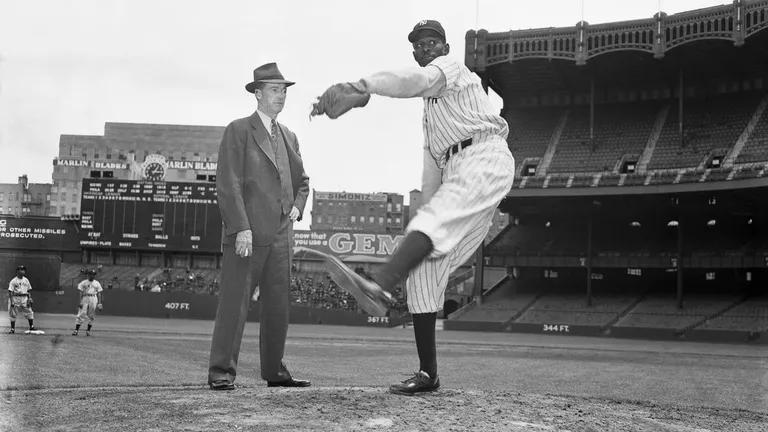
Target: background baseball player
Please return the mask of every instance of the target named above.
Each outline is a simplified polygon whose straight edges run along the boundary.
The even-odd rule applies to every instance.
[[[440,385],[437,373],[435,338],[436,312],[442,308],[449,274],[473,255],[487,233],[495,210],[512,186],[514,171],[514,160],[507,145],[508,124],[496,112],[476,75],[472,74],[463,64],[447,56],[449,48],[442,25],[437,21],[425,20],[416,24],[408,36],[413,48],[413,57],[420,66],[404,70],[380,72],[352,83],[337,84],[326,90],[314,106],[312,115],[325,114],[334,119],[353,108],[366,105],[371,94],[400,98],[422,97],[424,101],[423,130],[425,138],[423,184],[426,203],[408,225],[406,236],[389,261],[373,275],[373,282],[369,282],[344,266],[329,269],[341,286],[364,291],[383,306],[387,305],[387,297],[382,291],[392,291],[395,285],[407,276],[406,289],[408,309],[413,315],[415,336],[421,369],[411,378],[390,387],[390,392],[409,395],[420,392],[436,390]]]
[[[95,278],[96,270],[88,270],[88,278],[79,283],[77,289],[80,295],[78,314],[76,318],[76,324],[72,335],[76,336],[83,322],[88,318],[88,324],[85,335],[89,336],[92,328],[92,324],[95,319],[95,310],[102,310],[102,293],[103,289],[101,285]]]
[[[34,322],[34,314],[31,305],[30,296],[29,292],[32,288],[30,282],[25,276],[26,269],[22,264],[16,267],[16,276],[10,281],[9,288],[9,303],[8,307],[10,322],[10,327],[9,334],[15,333],[15,324],[18,313],[21,312],[28,321],[30,331],[35,331]]]

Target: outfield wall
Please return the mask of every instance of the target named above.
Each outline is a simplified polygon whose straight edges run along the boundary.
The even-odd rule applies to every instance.
[[[607,327],[582,325],[514,323],[446,320],[444,324],[444,330],[498,332],[546,334],[556,335],[612,337],[635,339],[660,340],[673,340],[724,343],[747,343],[768,344],[768,332],[761,332],[730,330],[695,329],[684,331],[668,328],[622,327]]]
[[[128,291],[104,291],[104,310],[97,314],[106,315],[160,318],[174,318],[211,320],[215,318],[218,300],[217,296],[182,292],[167,292],[159,293]],[[365,314],[349,311],[314,308],[292,304],[290,311],[290,322],[296,324],[324,324],[362,326],[389,327],[403,325],[405,317],[372,317]],[[77,314],[78,294],[74,289],[62,292],[33,292],[34,303],[33,308],[34,312],[52,313]],[[252,302],[248,317],[248,321],[259,321],[259,302]],[[7,310],[7,290],[1,290],[0,301],[3,310]],[[44,328],[45,324],[41,322],[39,327]]]

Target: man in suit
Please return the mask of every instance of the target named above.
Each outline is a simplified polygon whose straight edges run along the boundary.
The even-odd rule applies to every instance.
[[[293,378],[282,361],[287,333],[290,298],[290,265],[292,250],[293,222],[300,220],[309,192],[308,177],[304,170],[297,139],[294,133],[275,120],[285,104],[286,89],[295,83],[283,78],[275,63],[268,63],[253,70],[253,81],[246,85],[246,91],[255,94],[257,109],[251,116],[233,121],[226,128],[220,146],[216,181],[219,206],[224,226],[221,289],[211,347],[208,381],[210,388],[216,390],[233,390],[241,341],[251,299],[255,286],[260,287],[260,352],[261,376],[270,386],[307,387],[310,382]]]

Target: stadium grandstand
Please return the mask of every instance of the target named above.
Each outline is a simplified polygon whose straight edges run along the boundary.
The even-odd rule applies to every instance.
[[[669,15],[661,12],[647,19],[600,24],[581,22],[572,27],[496,32],[470,30],[466,36],[466,65],[503,99],[502,114],[510,125],[509,145],[517,161],[516,182],[500,208],[510,216],[510,224],[485,247],[483,266],[507,270],[488,290],[475,289],[475,300],[449,316],[445,329],[547,332],[637,337],[714,338],[739,341],[768,339],[768,204],[768,0],[737,0],[730,4]]]

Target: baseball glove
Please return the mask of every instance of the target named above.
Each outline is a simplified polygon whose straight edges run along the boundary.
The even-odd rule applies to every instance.
[[[324,114],[332,119],[336,119],[353,108],[360,107],[364,107],[368,102],[370,98],[370,94],[366,92],[364,86],[359,83],[339,83],[330,87],[319,97],[317,102],[313,104],[313,108],[309,116],[319,116]]]

